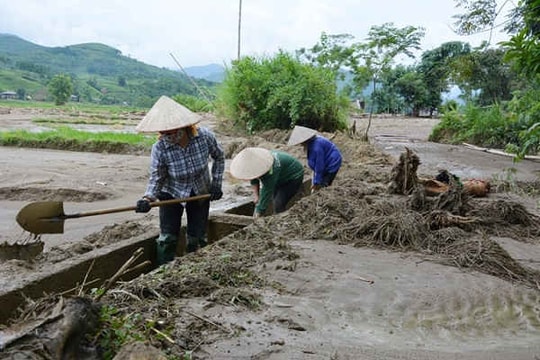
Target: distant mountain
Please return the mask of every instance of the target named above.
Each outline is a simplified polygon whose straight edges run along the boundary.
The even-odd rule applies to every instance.
[[[61,73],[70,74],[74,83],[74,92],[81,100],[107,104],[128,104],[138,106],[149,106],[161,95],[172,96],[178,94],[198,95],[197,89],[185,75],[179,72],[147,64],[123,55],[119,50],[103,44],[91,43],[60,47],[46,47],[38,45],[11,34],[0,34],[0,91],[15,91],[21,95],[28,95],[37,100],[47,99],[47,83],[55,75]],[[205,80],[196,80],[200,86],[211,87],[215,84]]]
[[[222,82],[225,76],[225,71],[226,71],[225,67],[217,64],[208,64],[210,65],[187,67],[184,69],[189,76],[194,78],[207,80],[208,81],[215,82],[219,83]]]

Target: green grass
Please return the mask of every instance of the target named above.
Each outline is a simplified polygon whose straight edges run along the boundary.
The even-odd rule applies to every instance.
[[[32,119],[32,122],[38,124],[77,124],[100,125],[106,125],[110,126],[119,125],[136,125],[139,120],[133,121],[121,120],[114,117],[110,119],[103,118],[99,116],[94,116],[91,118],[77,118],[73,119],[69,118],[58,119],[42,118],[38,118]]]
[[[0,69],[0,91],[16,91],[17,89],[24,88],[28,92],[35,92],[44,87],[40,82],[39,77],[34,74],[22,72],[23,71],[14,71],[6,69]]]
[[[102,105],[90,103],[86,103],[68,102],[67,104],[60,106],[55,105],[54,102],[34,101],[8,100],[0,100],[0,107],[20,108],[27,109],[33,108],[34,109],[56,109],[73,112],[94,113],[98,113],[114,115],[125,113],[147,112],[150,109],[144,108],[128,106],[114,105]]]
[[[155,137],[138,134],[107,132],[101,132],[97,133],[75,130],[71,128],[63,126],[49,131],[37,132],[31,132],[24,130],[17,130],[0,132],[0,145],[5,146],[9,146],[56,149],[74,151],[101,152],[112,153],[133,154],[148,153],[152,145],[155,141]]]

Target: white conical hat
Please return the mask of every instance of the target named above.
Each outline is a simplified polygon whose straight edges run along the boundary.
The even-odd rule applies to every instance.
[[[287,145],[292,146],[301,144],[315,136],[317,133],[317,131],[310,128],[305,127],[301,126],[295,126],[292,132]]]
[[[260,177],[270,170],[273,164],[274,158],[270,151],[264,148],[252,147],[248,147],[239,152],[232,160],[230,166],[230,174],[236,178],[244,180],[251,180]]]
[[[161,96],[146,115],[135,128],[139,132],[157,132],[177,129],[193,125],[201,121],[201,119],[199,115],[191,111],[167,96]]]

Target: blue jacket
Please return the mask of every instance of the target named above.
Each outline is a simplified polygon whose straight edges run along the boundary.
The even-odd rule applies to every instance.
[[[322,136],[317,135],[309,140],[307,146],[307,154],[308,166],[314,171],[313,181],[313,185],[319,185],[322,183],[323,175],[329,173],[337,173],[342,163],[342,157],[340,152],[334,143]]]

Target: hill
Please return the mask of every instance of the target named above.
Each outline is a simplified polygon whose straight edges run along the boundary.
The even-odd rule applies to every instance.
[[[180,94],[197,95],[197,88],[180,72],[147,64],[123,55],[119,50],[103,44],[90,43],[60,47],[46,47],[38,45],[11,34],[0,34],[0,91],[16,91],[22,98],[29,96],[36,100],[44,100],[48,98],[47,83],[54,76],[60,73],[70,74],[74,83],[74,93],[80,100],[105,104],[126,104],[138,106],[150,106],[158,96]],[[199,86],[212,87],[214,83],[200,79]]]
[[[218,83],[222,82],[225,76],[225,67],[221,65],[215,64],[209,64],[209,65],[189,67],[185,68],[186,73],[191,77],[199,79],[203,79],[209,81]]]

